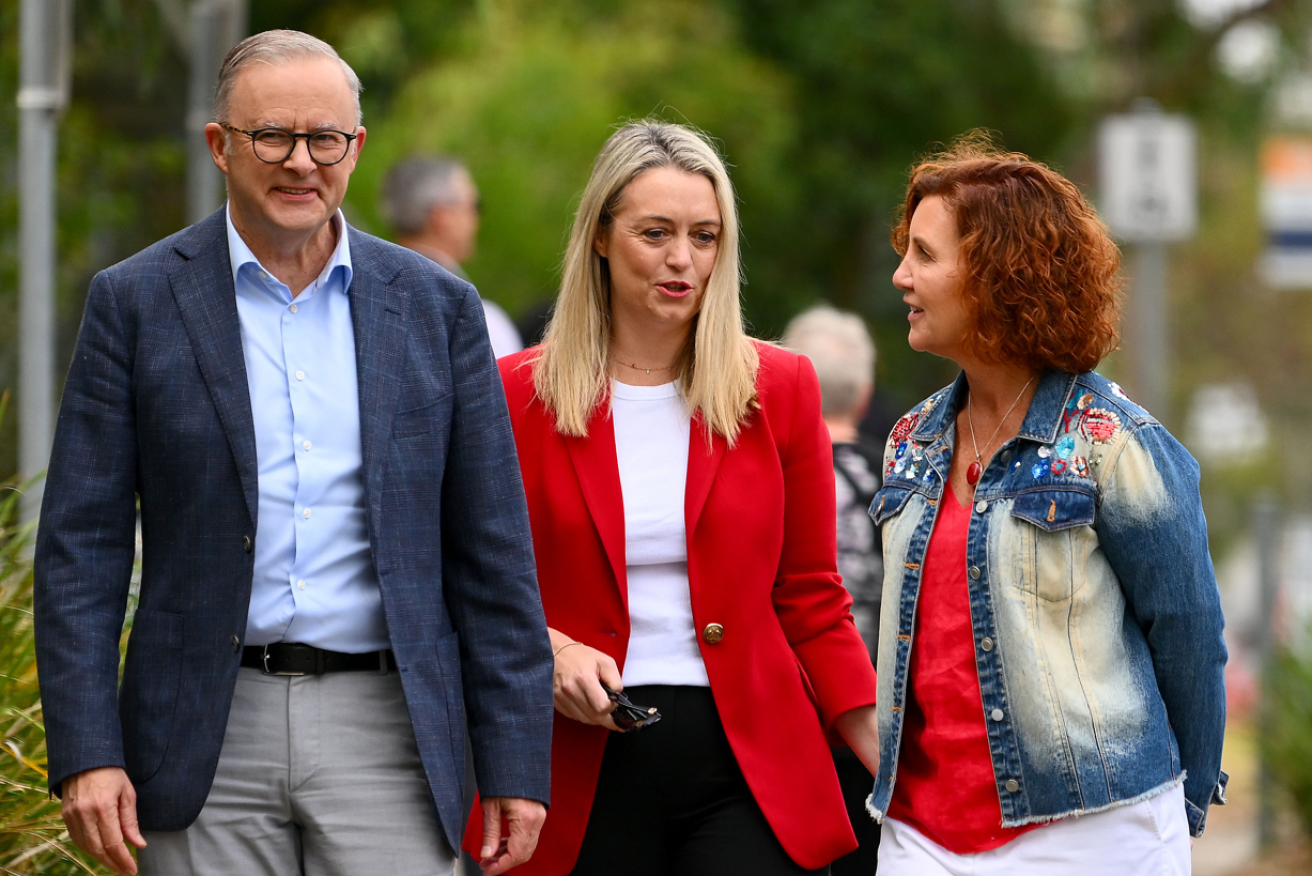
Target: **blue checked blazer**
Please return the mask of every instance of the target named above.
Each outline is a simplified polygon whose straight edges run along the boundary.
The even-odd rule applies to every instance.
[[[40,521],[36,552],[36,643],[53,791],[71,774],[95,767],[123,766],[137,789],[140,826],[150,830],[180,830],[196,819],[212,783],[234,690],[251,589],[257,516],[256,446],[223,210],[95,276],[62,402]],[[482,794],[548,800],[553,665],[535,574],[528,516],[506,404],[475,289],[415,254],[349,228],[353,268],[350,298],[357,356],[364,474],[370,542],[389,630],[420,752],[440,821],[454,849],[463,818],[464,727],[467,715],[478,782]],[[119,639],[129,592],[138,504],[144,545],[140,597],[119,686]]]

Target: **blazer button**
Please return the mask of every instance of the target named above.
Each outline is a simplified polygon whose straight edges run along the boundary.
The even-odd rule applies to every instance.
[[[241,642],[237,635],[233,634],[231,638],[231,643],[234,653],[240,653],[241,649]]]
[[[247,535],[242,536],[242,543],[244,552],[251,553],[253,547],[251,538]]]
[[[724,628],[721,624],[715,623],[710,623],[705,626],[702,632],[703,639],[707,644],[714,645],[720,643],[724,636]]]

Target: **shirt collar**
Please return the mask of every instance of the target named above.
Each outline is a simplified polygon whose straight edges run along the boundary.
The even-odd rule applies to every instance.
[[[321,288],[329,279],[335,270],[341,268],[342,278],[341,289],[344,293],[350,287],[353,275],[349,241],[346,224],[342,213],[339,208],[330,220],[337,234],[338,241],[332,255],[319,276],[309,287],[314,290]],[[266,271],[234,226],[231,217],[231,207],[229,202],[225,207],[225,216],[230,262],[234,283],[237,283],[240,269],[246,265],[253,265],[256,271]]]

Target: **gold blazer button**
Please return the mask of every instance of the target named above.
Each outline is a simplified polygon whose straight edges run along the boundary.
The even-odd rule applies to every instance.
[[[707,644],[714,645],[720,643],[724,636],[724,628],[721,624],[715,623],[710,623],[705,626],[702,632],[702,637]]]

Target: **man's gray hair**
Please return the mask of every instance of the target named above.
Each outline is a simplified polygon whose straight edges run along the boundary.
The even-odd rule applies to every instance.
[[[232,90],[240,70],[253,63],[277,65],[308,58],[327,58],[335,61],[340,65],[352,94],[357,127],[363,122],[359,96],[362,88],[359,78],[350,66],[342,59],[331,45],[311,35],[292,30],[270,30],[250,36],[236,45],[228,54],[218,74],[214,99],[214,120],[222,123],[230,121],[228,117]]]
[[[400,235],[416,235],[424,232],[434,207],[458,204],[462,194],[456,182],[462,174],[468,175],[467,167],[456,158],[436,155],[415,155],[404,159],[393,166],[386,175],[381,188],[380,210],[385,220]]]
[[[808,357],[816,369],[822,394],[822,414],[827,415],[841,415],[853,413],[860,399],[863,388],[874,385],[875,346],[863,321],[855,314],[840,311],[828,305],[821,304],[811,308],[795,317],[787,326],[782,342],[784,347]]]

